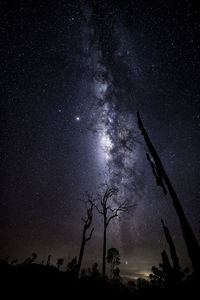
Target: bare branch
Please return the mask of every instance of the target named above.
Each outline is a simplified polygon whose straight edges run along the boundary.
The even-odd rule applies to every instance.
[[[91,239],[94,229],[94,227],[93,227],[88,238],[86,238],[86,241],[89,241]]]
[[[94,204],[95,209],[99,212],[98,213],[103,215],[103,210],[102,212],[96,204]]]
[[[106,228],[108,226],[110,222],[113,218],[118,217],[118,213],[116,212],[114,215],[110,216],[106,223]]]
[[[110,207],[107,208],[113,213],[108,219],[106,223],[106,226],[108,226],[111,220],[114,218],[119,216],[119,212],[128,212],[129,210],[130,209],[136,206],[134,205],[129,205],[128,206],[127,201],[122,202],[124,203],[119,204],[119,206],[118,207],[113,209]]]
[[[115,212],[115,209],[113,209],[109,206],[108,205],[107,210],[108,210],[112,212]]]

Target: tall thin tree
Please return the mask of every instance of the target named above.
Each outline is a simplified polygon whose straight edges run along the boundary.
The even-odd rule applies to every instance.
[[[115,203],[115,205],[111,203],[111,198],[115,195],[117,195],[118,190],[115,188],[107,186],[106,190],[101,199],[100,204],[101,209],[95,203],[95,206],[99,214],[103,215],[103,248],[102,267],[102,274],[103,278],[105,278],[106,272],[106,254],[107,234],[107,229],[109,225],[111,220],[117,217],[118,217],[120,212],[127,212],[129,207],[128,206],[126,201],[123,202],[117,205]]]

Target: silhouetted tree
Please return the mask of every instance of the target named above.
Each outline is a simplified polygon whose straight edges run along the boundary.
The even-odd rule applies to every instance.
[[[161,218],[161,220],[163,227],[166,239],[168,243],[170,250],[171,257],[173,262],[173,280],[176,281],[180,281],[182,276],[180,271],[181,269],[179,264],[179,260],[177,255],[175,245],[172,238],[170,233],[168,229],[165,225],[163,220]]]
[[[63,265],[64,261],[64,259],[62,258],[58,258],[57,261],[57,265],[56,263],[58,270],[60,270],[60,266]]]
[[[114,270],[113,268],[113,279],[118,282],[120,282],[120,270],[117,266]]]
[[[24,262],[22,263],[25,265],[29,265],[33,263],[37,257],[37,254],[36,253],[32,253],[32,257],[30,258],[31,257],[26,258]]]
[[[152,272],[154,272],[149,275],[149,276],[151,284],[154,286],[161,288],[164,286],[164,282],[165,280],[163,271],[154,266],[152,268]]]
[[[82,236],[81,246],[80,249],[78,262],[77,267],[77,278],[78,278],[81,267],[84,251],[86,243],[87,242],[91,239],[94,229],[94,228],[91,229],[89,235],[87,236],[86,237],[87,233],[91,226],[93,218],[93,214],[94,200],[91,194],[86,194],[86,199],[84,202],[86,206],[87,213],[86,218],[82,218],[83,223],[84,223],[83,227]]]
[[[161,270],[154,266],[155,267],[152,267],[153,274],[151,274],[149,275],[151,282],[152,285],[161,288],[169,286],[175,285],[178,283],[174,276],[174,270],[170,263],[168,256],[165,250],[161,253],[162,261],[163,262],[159,264],[159,266],[161,269]]]
[[[95,280],[99,278],[101,274],[100,273],[98,269],[98,263],[94,263],[91,270],[91,268],[88,269],[89,276],[93,279],[95,279]]]
[[[106,190],[100,202],[101,208],[99,208],[96,204],[95,206],[99,214],[101,214],[103,217],[104,224],[103,229],[103,255],[102,270],[102,274],[103,278],[105,278],[106,270],[106,247],[107,233],[107,229],[109,224],[111,220],[117,217],[118,217],[120,212],[126,212],[128,211],[128,207],[126,201],[116,206],[116,204],[112,205],[110,199],[111,201],[112,196],[116,195],[118,191],[116,188],[111,187],[107,186]]]
[[[74,277],[76,276],[77,272],[77,257],[75,257],[70,261],[69,262],[67,268],[67,272],[70,273],[71,276]]]
[[[173,202],[174,207],[178,216],[181,226],[182,232],[184,237],[188,252],[188,254],[192,262],[193,268],[195,272],[198,277],[200,276],[200,248],[197,240],[187,219],[184,212],[181,204],[171,182],[167,174],[157,153],[143,125],[139,112],[137,113],[138,121],[138,125],[142,135],[144,136],[144,139],[151,155],[151,157],[147,153],[147,158],[151,165],[153,173],[157,181],[157,185],[161,186],[165,195],[169,192]]]
[[[28,258],[27,258],[24,260],[23,265],[25,265],[29,264],[29,263],[31,259],[29,256]]]
[[[114,267],[120,264],[120,258],[119,251],[115,248],[110,248],[109,250],[108,248],[107,255],[107,262],[110,263],[111,267],[110,265],[110,279],[112,279],[112,278]]]
[[[36,253],[32,253],[31,263],[32,263],[36,260],[37,256],[37,254]]]
[[[17,264],[18,260],[19,259],[14,259],[13,261],[12,259],[11,265]]]
[[[51,255],[52,257],[51,253],[49,256],[48,254],[47,262],[47,266],[49,266],[51,261]]]
[[[162,254],[161,252],[162,259],[162,263],[159,265],[162,269],[164,274],[165,282],[169,283],[170,282],[171,282],[173,278],[172,275],[172,267],[170,263],[169,258],[165,250],[163,250]]]

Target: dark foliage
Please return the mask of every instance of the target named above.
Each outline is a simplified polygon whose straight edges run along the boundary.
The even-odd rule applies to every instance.
[[[0,260],[1,284],[1,293],[6,292],[7,297],[11,296],[16,298],[17,296],[28,298],[30,296],[41,297],[45,296],[45,298],[52,296],[60,297],[64,294],[66,299],[73,297],[86,297],[89,299],[95,299],[104,297],[122,299],[145,299],[151,297],[155,299],[167,299],[173,296],[178,295],[180,299],[185,297],[192,298],[198,290],[198,279],[192,274],[188,275],[184,274],[184,279],[180,282],[173,282],[173,278],[170,278],[170,274],[164,263],[169,266],[165,255],[162,254],[163,263],[159,265],[161,269],[154,267],[152,268],[153,274],[150,275],[150,281],[140,278],[136,281],[129,281],[128,284],[123,284],[120,279],[120,271],[117,266],[113,271],[114,276],[112,280],[102,277],[98,269],[98,264],[94,263],[92,267],[87,270],[82,270],[80,278],[77,280],[76,273],[77,262],[75,257],[68,263],[66,271],[60,271],[57,266],[32,263],[12,264],[5,260]]]

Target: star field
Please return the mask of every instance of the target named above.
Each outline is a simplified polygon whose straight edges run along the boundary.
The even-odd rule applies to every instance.
[[[162,191],[157,187],[145,155],[145,145],[137,127],[136,112],[139,110],[148,132],[158,152],[179,196],[189,221],[198,238],[200,214],[199,198],[200,136],[200,89],[199,85],[200,49],[200,12],[197,4],[192,1],[156,1],[152,4],[147,1],[18,1],[14,4],[8,1],[0,1],[0,65],[1,69],[0,82],[2,93],[0,103],[1,127],[1,146],[0,159],[1,171],[0,234],[1,240],[0,257],[10,255],[21,260],[35,251],[43,261],[50,252],[55,258],[63,256],[67,259],[78,254],[82,227],[81,218],[84,213],[79,199],[85,190],[97,192],[105,181],[119,188],[119,193],[113,204],[123,198],[135,205],[135,210],[113,222],[108,232],[108,246],[119,248],[122,262],[120,266],[123,277],[147,276],[152,266],[160,263],[160,252],[167,247],[159,218],[164,219],[175,241],[182,266],[190,266],[182,238],[179,224],[170,199],[162,195]],[[84,263],[87,267],[94,261],[101,261],[102,234],[100,217],[96,213],[94,237],[88,245]]]

